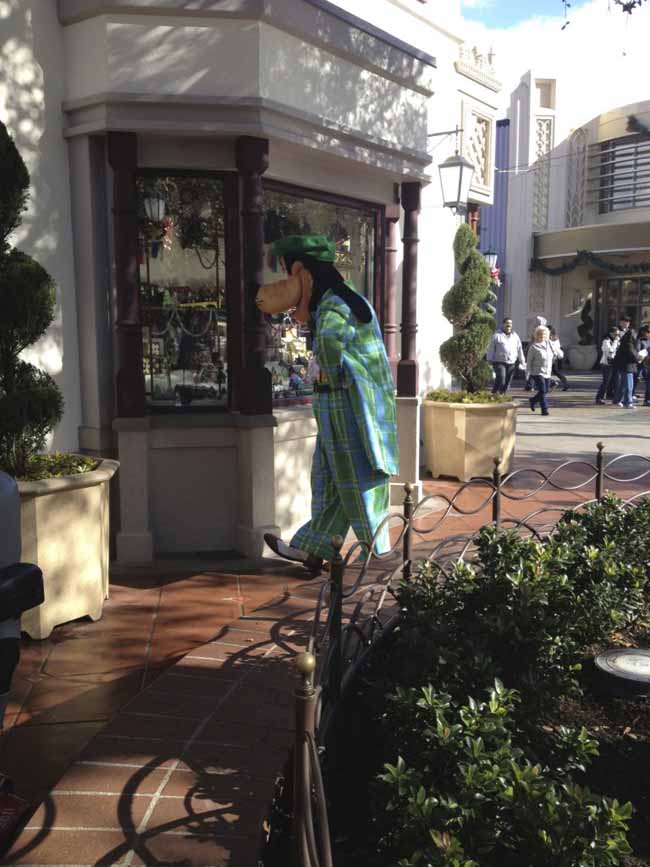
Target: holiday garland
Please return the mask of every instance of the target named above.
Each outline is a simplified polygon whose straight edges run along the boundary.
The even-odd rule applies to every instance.
[[[572,261],[556,267],[550,267],[544,264],[540,258],[532,258],[529,271],[540,271],[547,275],[554,276],[569,273],[584,264],[591,264],[609,273],[620,275],[628,275],[650,273],[650,262],[642,262],[633,264],[619,265],[609,262],[596,254],[586,250],[578,250],[576,256]]]

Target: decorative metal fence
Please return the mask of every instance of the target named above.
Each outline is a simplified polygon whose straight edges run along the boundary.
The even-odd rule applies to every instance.
[[[627,506],[650,494],[650,490],[629,491],[650,476],[650,458],[629,453],[606,461],[603,444],[598,442],[595,460],[569,460],[547,473],[536,468],[520,469],[503,476],[496,460],[492,479],[473,479],[459,486],[452,495],[434,492],[415,503],[412,485],[406,485],[402,513],[390,516],[378,530],[372,544],[357,542],[342,556],[343,538],[334,537],[335,555],[330,565],[329,580],[323,583],[318,596],[308,646],[295,660],[301,681],[296,691],[296,723],[292,781],[293,827],[293,867],[333,867],[326,794],[321,765],[322,756],[333,746],[328,742],[328,730],[346,690],[367,652],[400,621],[395,589],[401,581],[410,579],[418,563],[435,561],[443,576],[456,562],[473,558],[478,530],[447,534],[446,529],[452,516],[475,519],[478,527],[495,526],[543,540],[565,513],[599,501],[607,492],[619,495]],[[538,503],[529,513],[519,516],[506,514],[508,507],[517,508],[549,491],[578,498],[576,502]],[[393,536],[389,551],[376,552],[376,540],[387,522]],[[641,472],[626,476],[616,474],[629,462],[642,466]],[[474,497],[476,503],[464,507],[462,500]],[[352,573],[352,579],[346,587],[345,578]],[[427,540],[432,548],[424,551]],[[535,480],[526,486],[525,478]]]

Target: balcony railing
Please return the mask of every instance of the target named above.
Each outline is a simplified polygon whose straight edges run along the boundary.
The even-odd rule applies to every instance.
[[[650,207],[650,138],[635,137],[618,139],[593,145],[589,148],[589,160],[587,174],[587,204],[598,209],[601,214],[619,210],[643,207]]]

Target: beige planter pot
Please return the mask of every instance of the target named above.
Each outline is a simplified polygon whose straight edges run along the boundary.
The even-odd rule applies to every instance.
[[[109,483],[119,466],[117,461],[102,460],[97,469],[87,473],[33,482],[18,482],[21,504],[22,561],[37,564],[43,572],[45,602],[22,615],[21,629],[34,639],[47,639],[55,626],[83,616],[97,620],[101,617],[104,603],[109,591]]]
[[[598,354],[598,350],[596,345],[573,345],[568,348],[568,359],[571,366],[574,370],[591,370],[596,362]]]
[[[475,477],[492,477],[495,457],[501,460],[500,468],[502,473],[508,472],[514,457],[517,407],[515,403],[466,404],[462,403],[448,403],[424,400],[423,404],[424,410],[424,432],[427,457],[427,467],[435,478],[449,476],[465,481]]]

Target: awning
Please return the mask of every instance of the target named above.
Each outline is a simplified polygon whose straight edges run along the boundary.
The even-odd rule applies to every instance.
[[[533,257],[537,259],[552,259],[575,256],[579,250],[588,250],[597,254],[629,254],[650,250],[650,222],[639,222],[635,223],[610,223],[586,226],[534,234]]]

